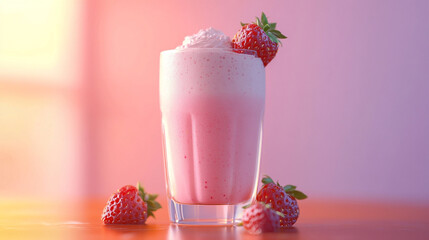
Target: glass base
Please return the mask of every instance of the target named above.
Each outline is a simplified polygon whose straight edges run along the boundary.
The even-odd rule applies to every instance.
[[[232,205],[197,205],[183,204],[176,202],[172,199],[168,199],[170,221],[174,223],[180,224],[193,225],[235,225],[241,223],[241,221],[243,206],[247,205],[247,203]]]

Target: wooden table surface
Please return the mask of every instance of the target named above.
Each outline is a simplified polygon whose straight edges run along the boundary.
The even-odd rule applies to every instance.
[[[250,235],[241,227],[219,227],[183,226],[169,223],[167,209],[163,208],[157,212],[157,219],[149,219],[146,225],[126,225],[106,226],[101,223],[100,216],[106,200],[84,200],[73,202],[63,202],[19,200],[0,200],[0,239],[113,239],[175,239],[184,240],[201,239],[205,240],[214,239],[298,239],[302,240],[309,239],[407,239],[411,240],[420,239],[429,239],[429,205],[410,205],[398,204],[327,201],[320,201],[309,199],[300,202],[301,215],[295,227],[280,232],[257,235]],[[162,200],[163,206],[166,206],[166,201]]]

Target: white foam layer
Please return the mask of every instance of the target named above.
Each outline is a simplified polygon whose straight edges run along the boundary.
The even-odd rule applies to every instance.
[[[216,48],[231,49],[232,47],[230,38],[220,31],[210,27],[210,28],[200,30],[199,32],[191,36],[186,36],[181,46],[179,46],[175,49],[199,48]]]

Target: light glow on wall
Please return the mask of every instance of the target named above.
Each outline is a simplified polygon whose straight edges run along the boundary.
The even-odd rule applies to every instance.
[[[77,79],[74,75],[77,64],[73,60],[78,54],[76,50],[79,46],[78,41],[78,28],[79,24],[77,16],[79,7],[78,1],[64,0],[39,0],[35,1],[29,0],[2,0],[0,3],[0,81],[13,79],[13,81],[37,81],[46,83],[65,84],[70,84]]]

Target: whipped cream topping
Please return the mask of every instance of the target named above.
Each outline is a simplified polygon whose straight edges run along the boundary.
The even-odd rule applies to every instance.
[[[230,38],[220,31],[210,27],[210,28],[200,30],[199,32],[191,36],[186,36],[181,46],[179,46],[175,49],[199,48],[218,48],[231,49],[232,47]]]

